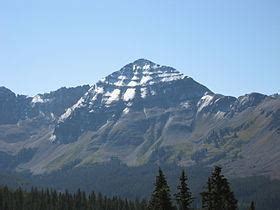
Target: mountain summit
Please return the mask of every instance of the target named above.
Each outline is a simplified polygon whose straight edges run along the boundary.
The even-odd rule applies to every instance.
[[[94,112],[94,108],[100,107],[101,106],[110,107],[121,104],[126,106],[126,108],[132,106],[133,102],[139,102],[139,100],[151,97],[157,95],[158,92],[162,91],[158,86],[164,86],[179,80],[188,79],[183,74],[173,68],[165,66],[161,66],[152,62],[148,60],[143,59],[139,59],[134,62],[129,64],[125,66],[119,70],[109,75],[92,86],[89,91],[85,94],[83,98],[79,101],[72,107],[68,109],[66,113],[62,116],[60,120],[63,121],[70,116],[73,111],[78,108],[86,106],[90,109],[89,112]]]
[[[105,82],[117,86],[126,86],[131,87],[152,85],[159,82],[166,82],[181,79],[185,76],[173,68],[156,64],[148,60],[143,59],[139,59],[125,66],[120,70],[110,75],[105,78]]]
[[[144,59],[140,59],[125,66],[119,70],[109,75],[92,86],[86,94],[72,107],[67,110],[60,118],[60,124],[56,127],[53,138],[63,143],[76,141],[78,136],[85,130],[95,130],[103,126],[105,122],[118,119],[132,111],[142,111],[147,108],[156,107],[166,108],[174,106],[188,99],[198,101],[206,92],[210,93],[211,91],[205,87],[171,67],[163,66],[159,65]],[[73,119],[81,121],[77,126],[73,126],[71,131],[67,131],[68,123],[72,124]]]

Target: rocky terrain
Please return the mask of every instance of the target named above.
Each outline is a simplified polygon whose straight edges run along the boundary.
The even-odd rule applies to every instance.
[[[237,177],[244,177],[256,175],[264,175],[274,178],[280,178],[280,148],[279,144],[280,130],[280,99],[278,94],[269,96],[258,93],[250,93],[237,98],[214,93],[211,90],[173,68],[159,65],[145,59],[141,59],[127,65],[91,86],[84,86],[73,88],[62,88],[56,91],[31,97],[17,95],[5,87],[0,87],[0,168],[19,172],[28,171],[34,174],[44,174],[54,172],[67,167],[84,167],[117,159],[128,166],[142,166],[153,163],[160,164],[166,163],[181,166],[194,166],[209,167],[217,164],[222,165],[228,174]]]

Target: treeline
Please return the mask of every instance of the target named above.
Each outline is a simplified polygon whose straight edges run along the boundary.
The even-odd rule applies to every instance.
[[[32,188],[29,192],[23,190],[19,188],[13,191],[5,187],[0,190],[0,209],[3,210],[141,210],[146,209],[147,204],[144,200],[140,202],[139,200],[131,201],[117,197],[109,198],[100,194],[96,194],[93,192],[88,195],[83,191],[79,190],[75,193],[62,192],[58,192],[55,190],[40,190],[36,188]]]
[[[41,190],[33,187],[30,191],[26,191],[19,188],[15,190],[11,190],[6,187],[0,189],[0,209],[3,210],[194,210],[193,203],[194,198],[190,189],[187,176],[184,170],[182,171],[177,188],[177,192],[173,195],[171,195],[170,189],[163,172],[160,168],[156,177],[154,190],[149,201],[129,200],[116,197],[109,198],[100,194],[95,194],[94,192],[87,194],[83,191],[79,190],[74,193],[69,193],[68,191],[62,192],[47,189]],[[231,189],[228,181],[221,173],[221,167],[216,167],[209,178],[204,190],[200,195],[202,200],[201,209],[210,210],[234,210],[238,209],[237,201]],[[254,210],[255,208],[253,201],[248,210]]]

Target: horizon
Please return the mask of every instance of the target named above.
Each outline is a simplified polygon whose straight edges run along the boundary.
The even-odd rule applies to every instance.
[[[279,2],[275,0],[264,2],[260,0],[252,0],[225,2],[218,0],[207,2],[191,0],[187,2],[180,0],[162,2],[158,0],[152,2],[145,0],[132,2],[125,0],[118,2],[107,0],[100,2],[92,2],[87,0],[82,2],[68,1],[63,0],[59,2],[53,0],[45,2],[31,0],[23,1],[12,0],[7,2],[3,2],[0,8],[0,70],[0,86],[4,86],[16,93],[32,96],[41,93],[53,91],[62,87],[73,87],[87,84],[92,85],[102,78],[121,68],[125,65],[140,58],[145,58],[161,65],[171,66],[217,93],[225,95],[238,96],[253,92],[257,92],[269,95],[279,93],[280,61],[278,57],[280,51]]]
[[[122,66],[122,67],[115,71],[113,71],[107,75],[97,80],[95,83],[91,84],[83,84],[71,86],[62,86],[55,89],[44,92],[39,92],[35,94],[31,95],[14,92],[11,88],[4,86],[0,86],[0,87],[4,87],[11,90],[12,91],[16,94],[19,95],[25,95],[29,97],[33,97],[37,95],[42,94],[53,92],[59,90],[57,89],[66,88],[74,88],[80,86],[89,85],[90,87],[94,85],[103,78],[115,72],[120,70],[127,65],[135,62],[139,60],[146,60],[151,62],[157,64],[164,66],[170,67],[174,68],[172,66],[168,65],[164,65],[157,63],[152,60],[145,58],[139,58]],[[261,92],[251,91],[251,92],[240,94],[242,95],[236,95],[238,96],[233,95],[229,95],[227,96],[232,96],[237,97],[242,96],[248,94],[255,93],[259,93],[270,96],[275,94],[279,94],[280,92],[270,93],[272,94],[266,94]],[[184,75],[186,74],[183,75],[189,77],[193,79],[200,84],[205,86],[204,84],[198,81],[194,78],[188,75]],[[227,95],[222,93],[213,91],[216,94],[218,94]],[[208,88],[212,91],[211,88],[206,86]]]

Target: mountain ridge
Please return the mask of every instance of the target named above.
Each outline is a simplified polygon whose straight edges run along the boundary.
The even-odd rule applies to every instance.
[[[246,94],[237,98],[214,93],[206,87],[171,67],[159,65],[145,59],[139,59],[114,72],[91,86],[82,86],[71,89],[63,88],[48,94],[39,94],[33,97],[23,97],[25,106],[23,117],[18,115],[17,108],[9,110],[16,104],[16,95],[9,92],[12,103],[5,105],[7,95],[0,93],[0,114],[4,116],[8,109],[11,117],[16,117],[0,123],[0,150],[5,157],[0,164],[3,168],[8,167],[6,160],[15,158],[20,152],[27,157],[11,168],[17,171],[29,171],[35,174],[51,173],[69,165],[73,167],[83,167],[92,164],[106,162],[116,158],[128,166],[136,166],[154,163],[163,163],[174,164],[186,167],[197,165],[208,167],[219,164],[225,167],[227,173],[236,176],[265,175],[280,178],[279,170],[280,166],[277,161],[280,157],[277,141],[280,132],[279,119],[280,101],[278,95],[270,96],[258,93]],[[7,89],[2,90],[7,93]]]

